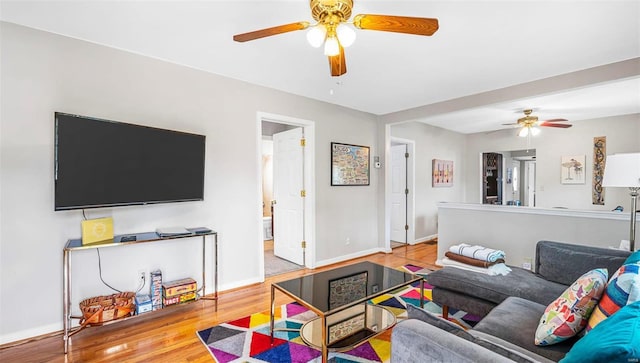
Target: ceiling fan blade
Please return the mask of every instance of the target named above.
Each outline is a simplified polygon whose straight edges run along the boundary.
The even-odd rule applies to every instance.
[[[570,124],[561,124],[551,123],[547,121],[540,123],[539,126],[549,127],[564,128],[569,128],[573,126]]]
[[[346,62],[345,58],[344,49],[342,46],[339,46],[340,52],[338,55],[328,57],[331,71],[331,76],[335,77],[340,76],[346,73],[347,69],[346,68]]]
[[[437,19],[431,18],[406,17],[402,16],[378,15],[368,14],[360,14],[355,16],[353,22],[354,26],[360,29],[374,30],[383,31],[403,33],[429,36],[435,33],[439,27]]]
[[[563,119],[559,118],[560,119],[551,119],[543,121],[544,122],[564,122],[568,121],[567,119]]]
[[[235,35],[233,36],[233,40],[239,42],[244,42],[261,38],[280,34],[288,32],[306,29],[309,25],[309,23],[305,21],[299,22],[277,26],[254,31]]]

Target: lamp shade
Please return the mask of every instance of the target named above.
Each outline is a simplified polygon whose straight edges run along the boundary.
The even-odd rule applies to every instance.
[[[625,153],[623,154],[616,154],[607,156],[606,160],[605,169],[602,185],[605,187],[640,187],[640,153]]]

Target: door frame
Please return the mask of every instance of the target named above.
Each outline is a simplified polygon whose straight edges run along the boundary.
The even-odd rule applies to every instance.
[[[316,223],[315,208],[315,180],[314,176],[315,164],[315,123],[312,121],[258,111],[256,114],[256,156],[257,178],[256,184],[258,193],[258,197],[256,205],[257,210],[256,221],[257,226],[256,247],[259,251],[259,269],[261,282],[265,280],[264,268],[263,225],[262,194],[262,180],[263,176],[262,163],[262,122],[264,121],[302,127],[304,130],[304,135],[306,143],[304,153],[304,185],[306,193],[304,208],[305,219],[304,226],[304,230],[306,245],[306,251],[305,266],[308,268],[315,268],[316,264],[315,243],[315,227]]]
[[[391,151],[390,149],[392,144],[403,144],[407,145],[407,152],[409,153],[409,157],[407,161],[407,187],[409,190],[409,194],[407,198],[407,215],[406,217],[409,228],[407,232],[407,245],[412,245],[416,243],[415,234],[415,150],[415,140],[406,139],[397,137],[389,136],[388,156],[385,158],[391,163]],[[389,213],[389,217],[387,226],[388,230],[385,239],[385,247],[390,250],[391,232],[391,192],[391,165],[385,169],[385,176],[388,176],[388,187],[385,187],[385,197],[388,202],[385,211]]]

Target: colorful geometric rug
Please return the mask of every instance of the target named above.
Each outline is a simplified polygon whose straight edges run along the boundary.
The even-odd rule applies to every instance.
[[[217,363],[239,362],[302,363],[321,363],[321,351],[305,345],[298,331],[304,323],[316,317],[315,313],[296,303],[289,303],[275,309],[275,328],[293,329],[293,331],[275,331],[273,345],[270,341],[269,310],[265,311],[199,331],[196,333]],[[329,362],[338,363],[351,363],[390,362],[390,342],[392,329],[390,329],[349,351],[329,353]],[[415,286],[408,286],[370,300],[369,303],[383,306],[395,314],[398,320],[406,318],[406,304],[419,305],[420,293],[419,284]],[[468,329],[477,322],[479,318],[451,309],[449,319]],[[431,286],[425,283],[425,309],[435,314],[441,314],[441,308],[431,301]],[[412,269],[419,266],[406,265],[401,268],[413,273]]]

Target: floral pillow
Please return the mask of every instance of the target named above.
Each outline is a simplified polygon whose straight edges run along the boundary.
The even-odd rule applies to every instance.
[[[535,344],[542,346],[558,343],[567,339],[579,333],[587,324],[588,319],[603,293],[608,279],[608,272],[606,268],[595,269],[586,273],[579,278],[554,301],[546,308],[544,313],[541,318],[535,334]]]

